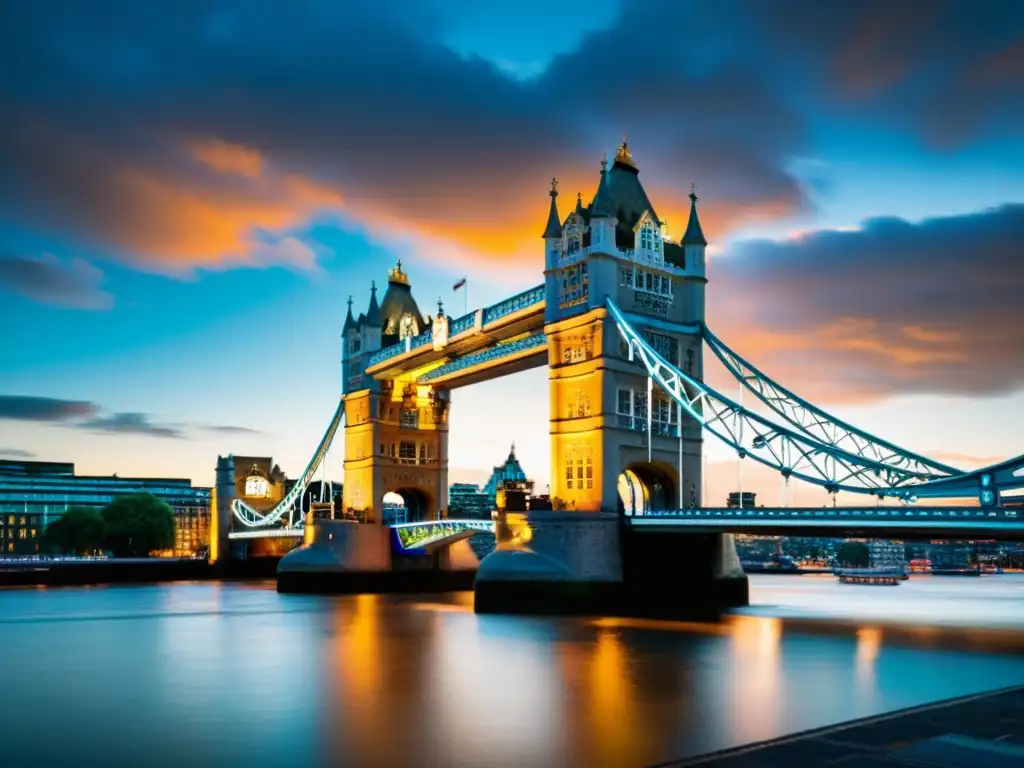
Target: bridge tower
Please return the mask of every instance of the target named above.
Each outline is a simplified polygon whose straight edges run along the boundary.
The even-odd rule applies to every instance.
[[[609,170],[604,160],[593,201],[584,207],[581,194],[564,220],[558,216],[556,184],[553,179],[549,217],[544,233],[546,298],[545,330],[548,335],[552,495],[567,510],[642,513],[645,509],[697,506],[701,497],[701,429],[697,423],[655,387],[633,361],[605,305],[609,296],[666,360],[700,379],[702,364],[700,325],[704,322],[705,240],[697,215],[696,196],[691,190],[690,218],[682,238],[674,239],[645,192],[627,144],[624,140]]]
[[[447,459],[448,455],[448,393],[415,383],[411,377],[379,381],[365,373],[371,355],[385,346],[407,342],[430,328],[436,320],[422,315],[412,295],[410,281],[400,262],[388,272],[388,288],[378,304],[376,284],[372,284],[369,308],[356,319],[353,315],[351,297],[342,335],[342,394],[345,404],[345,428],[343,512],[363,515],[367,521],[381,522],[382,500],[387,492],[398,492],[405,500],[410,519],[435,519],[448,505]],[[446,321],[441,311],[437,320]]]
[[[610,168],[603,159],[595,195],[586,207],[580,194],[565,219],[559,215],[557,182],[552,180],[550,209],[545,230],[545,332],[548,342],[552,499],[556,511],[504,516],[497,549],[482,560],[475,584],[475,609],[483,613],[585,613],[677,617],[713,615],[724,607],[747,604],[748,590],[731,535],[718,534],[648,534],[627,521],[650,510],[700,506],[703,429],[647,378],[646,371],[633,361],[606,302],[611,299],[630,323],[664,359],[698,379],[702,378],[706,240],[699,222],[695,189],[691,187],[689,221],[681,238],[673,239],[640,183],[639,170],[624,140]]]

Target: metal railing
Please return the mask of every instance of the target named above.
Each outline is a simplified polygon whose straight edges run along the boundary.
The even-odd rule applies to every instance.
[[[441,366],[425,374],[418,379],[419,383],[430,383],[457,372],[477,365],[499,360],[530,349],[547,347],[547,336],[541,332],[515,341],[499,344],[482,352],[466,356]]]

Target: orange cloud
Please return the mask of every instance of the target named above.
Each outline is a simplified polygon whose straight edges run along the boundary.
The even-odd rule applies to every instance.
[[[208,139],[194,142],[190,147],[191,152],[198,161],[221,173],[235,173],[252,180],[260,179],[263,167],[263,159],[258,151],[242,146],[229,144],[217,139]]]

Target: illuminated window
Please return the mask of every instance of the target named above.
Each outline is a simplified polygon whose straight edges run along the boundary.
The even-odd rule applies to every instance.
[[[399,325],[399,336],[401,340],[415,336],[418,331],[417,325],[414,319],[411,315],[405,314],[401,319]]]
[[[264,478],[257,475],[252,475],[246,478],[245,491],[245,496],[252,498],[267,498],[269,495],[269,482]]]
[[[19,539],[26,539],[27,535],[26,537],[27,532],[25,529],[21,529],[20,531],[19,529]]]
[[[26,524],[26,520],[25,516],[21,516],[19,520],[19,524],[21,525],[25,525]]]
[[[412,410],[402,410],[400,414],[399,427],[406,429],[414,429],[418,428],[418,411]]]

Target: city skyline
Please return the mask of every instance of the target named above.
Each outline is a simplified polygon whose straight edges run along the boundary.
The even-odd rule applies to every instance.
[[[259,4],[206,4],[133,13],[159,23],[135,30],[117,2],[69,8],[59,20],[26,6],[0,31],[3,97],[14,120],[0,131],[0,157],[10,170],[0,181],[0,311],[7,333],[0,401],[0,457],[74,461],[83,473],[186,477],[209,485],[218,453],[272,455],[291,477],[299,475],[333,411],[340,388],[340,334],[350,294],[357,314],[400,257],[424,314],[442,298],[450,315],[463,312],[452,285],[467,276],[470,310],[541,282],[548,179],[558,176],[564,213],[579,191],[587,203],[596,189],[601,152],[613,153],[625,132],[651,198],[676,238],[683,233],[691,181],[695,180],[709,246],[708,320],[713,330],[765,371],[850,422],[926,455],[970,469],[1021,453],[1010,415],[1023,413],[1024,169],[1024,45],[1007,18],[1023,12],[1011,3],[829,6],[783,29],[766,3],[674,4],[563,3],[566,18],[539,42],[528,22],[549,5],[444,6],[422,0],[400,13],[357,2],[343,14],[309,3],[282,20]],[[481,482],[512,441],[540,488],[549,481],[547,371],[539,369],[453,393],[449,481]],[[707,501],[713,505],[739,484],[775,500],[779,477],[746,463],[742,481],[726,451],[708,441]],[[809,506],[827,502],[823,491],[806,488],[796,498]],[[330,472],[340,477],[340,443]]]

